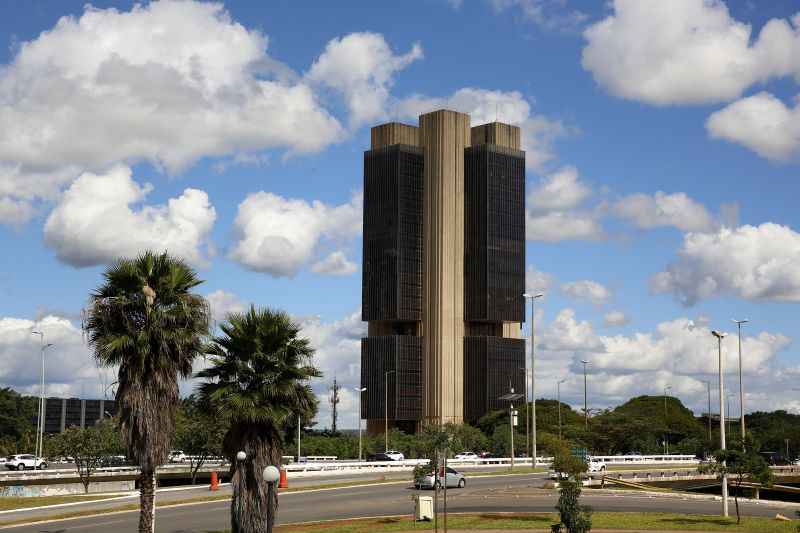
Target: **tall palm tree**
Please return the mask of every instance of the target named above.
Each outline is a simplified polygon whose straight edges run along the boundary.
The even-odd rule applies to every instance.
[[[154,532],[155,471],[157,466],[166,462],[174,430],[176,411],[179,399],[178,377],[191,378],[193,360],[202,352],[207,339],[209,320],[209,308],[203,297],[189,292],[202,282],[187,264],[165,253],[157,254],[148,251],[134,259],[120,259],[105,271],[103,284],[90,296],[90,306],[84,327],[97,362],[105,366],[119,366],[116,404],[125,443],[129,454],[141,466],[139,533]]]
[[[266,465],[279,465],[283,452],[282,432],[288,419],[314,411],[316,399],[308,383],[309,378],[322,376],[312,363],[314,351],[307,339],[299,337],[299,328],[285,312],[251,307],[247,312],[230,314],[220,327],[221,334],[214,337],[207,351],[211,358],[211,365],[196,375],[207,380],[200,385],[200,399],[220,417],[231,423],[223,441],[223,450],[231,461],[233,493],[231,512],[232,533],[262,533],[271,530],[278,495],[273,492],[273,501],[269,503],[268,492],[261,473]],[[238,451],[245,451],[245,461],[236,461]]]

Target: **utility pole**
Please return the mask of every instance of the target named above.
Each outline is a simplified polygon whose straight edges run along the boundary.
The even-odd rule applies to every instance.
[[[669,430],[668,418],[667,409],[667,393],[672,387],[667,385],[664,389],[664,404],[665,426],[665,436],[664,440],[665,450],[665,455],[669,454],[668,442]]]
[[[584,381],[584,404],[585,426],[588,430],[588,412],[587,389],[587,374],[586,367],[589,362],[585,360],[582,360],[583,367]]]
[[[41,371],[40,394],[37,424],[37,437],[35,454],[37,458],[41,458],[43,451],[43,443],[44,421],[46,408],[45,391],[45,351],[54,345],[51,343],[45,344],[44,339],[44,332],[40,331],[33,331],[30,333],[40,336],[41,366]]]
[[[557,397],[558,417],[559,439],[562,439],[562,421],[561,413],[560,390],[560,385],[566,381],[566,379],[563,379],[557,382]]]
[[[359,393],[358,423],[359,439],[359,461],[363,460],[362,459],[362,426],[361,405],[363,393],[368,389],[365,386],[360,388],[355,388],[354,390]]]
[[[707,384],[708,398],[708,409],[707,413],[708,431],[708,436],[709,444],[711,444],[712,436],[711,408],[711,384],[710,380],[703,381]]]
[[[748,319],[739,320],[735,319],[731,320],[738,325],[738,336],[739,374],[740,400],[740,427],[742,444],[744,448],[745,436],[744,400],[744,396],[742,374],[742,346],[741,329],[742,325],[748,323]]]
[[[340,401],[339,395],[339,391],[341,387],[338,384],[335,376],[331,389],[331,393],[329,398],[329,402],[331,406],[332,414],[332,434],[336,435],[337,431],[337,419],[338,415],[337,410],[337,406]]]
[[[720,423],[720,450],[726,450],[725,419],[725,405],[724,401],[725,397],[724,388],[724,362],[721,350],[721,341],[727,334],[716,331],[711,332],[718,340],[719,397]],[[728,517],[728,491],[727,474],[722,474],[722,513],[724,517]],[[725,466],[725,461],[722,465]]]
[[[392,370],[385,372],[385,380],[384,384],[385,394],[385,445],[384,452],[388,452],[388,378],[389,374],[395,373],[395,370]]]
[[[535,469],[537,457],[537,435],[536,412],[536,399],[535,376],[535,329],[534,325],[535,319],[534,304],[535,300],[544,296],[543,293],[532,294],[524,293],[523,298],[529,298],[531,302],[531,332],[530,336],[531,340],[531,405],[532,449],[531,453],[532,459],[532,465]]]

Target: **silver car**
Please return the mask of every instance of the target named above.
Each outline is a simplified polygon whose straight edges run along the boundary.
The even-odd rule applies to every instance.
[[[415,480],[415,487],[418,489],[428,489],[439,488],[443,485],[441,476],[435,476],[433,471],[427,475],[421,477]],[[447,488],[464,488],[466,485],[466,480],[464,475],[447,466],[446,471],[446,484]]]

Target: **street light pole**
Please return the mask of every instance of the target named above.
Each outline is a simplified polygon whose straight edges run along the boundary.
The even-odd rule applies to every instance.
[[[720,434],[720,447],[722,451],[726,450],[725,419],[725,407],[724,400],[725,396],[724,389],[724,362],[721,350],[721,343],[726,334],[715,330],[711,332],[718,340],[718,361],[719,383]],[[722,513],[724,517],[728,517],[728,493],[727,474],[722,474]],[[725,461],[722,465],[725,466]]]
[[[44,344],[44,332],[40,331],[33,331],[30,333],[40,336],[41,366],[40,394],[39,403],[39,414],[37,422],[37,437],[35,454],[37,458],[41,458],[43,451],[43,439],[44,425],[45,409],[46,405],[45,400],[45,383],[44,379],[45,369],[45,353],[46,349],[53,346],[53,343]]]
[[[587,390],[587,378],[586,365],[590,363],[586,360],[582,360],[583,367],[584,381],[584,404],[585,426],[588,430],[588,413]]]
[[[736,318],[731,320],[738,325],[738,344],[739,366],[740,407],[740,427],[742,444],[744,448],[745,436],[744,402],[744,396],[742,374],[742,348],[741,329],[742,325],[748,323],[748,319],[737,320]]]
[[[665,429],[666,429],[664,442],[665,446],[665,455],[669,455],[668,442],[669,429],[668,426],[667,403],[667,392],[673,387],[669,386],[664,386],[664,403],[665,425]]]
[[[707,384],[708,400],[708,409],[707,413],[708,429],[708,436],[709,444],[711,444],[712,436],[711,408],[711,384],[710,380],[703,380]]]
[[[562,439],[562,423],[561,412],[560,391],[560,387],[561,383],[565,382],[567,380],[563,379],[557,382],[557,397],[558,417],[559,439]]]
[[[385,372],[385,380],[384,384],[385,394],[385,445],[384,452],[388,452],[388,378],[389,374],[395,373],[395,370],[392,370]]]
[[[299,464],[301,455],[301,426],[302,428],[301,419],[301,415],[298,414],[297,421],[297,461]]]
[[[534,307],[535,300],[544,296],[543,293],[532,294],[524,293],[523,298],[529,298],[531,303],[531,328],[530,332],[531,346],[531,417],[532,439],[532,449],[531,453],[532,461],[532,465],[535,469],[537,458],[537,435],[536,412],[536,399],[535,376],[535,329],[534,324],[535,320]]]
[[[362,388],[355,387],[357,388],[353,389],[359,393],[358,421],[359,441],[359,461],[362,461],[362,420],[361,411],[362,395],[367,389],[366,387]]]

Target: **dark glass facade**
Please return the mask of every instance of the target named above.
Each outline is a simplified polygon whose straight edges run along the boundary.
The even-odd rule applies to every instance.
[[[464,420],[473,423],[489,411],[508,408],[510,403],[497,399],[509,392],[509,384],[518,393],[524,393],[525,389],[524,372],[520,369],[525,367],[525,340],[488,336],[469,336],[464,338]]]
[[[45,425],[44,432],[49,433],[58,433],[70,427],[87,427],[95,424],[101,419],[116,415],[114,400],[85,400],[74,398],[67,399],[57,398],[47,398],[45,402],[45,413],[44,417]]]
[[[423,235],[422,231],[423,205],[423,157],[421,148],[397,144],[365,152],[364,159],[363,265],[362,290],[362,320],[367,321],[420,321],[422,316],[422,271]]]
[[[524,320],[525,252],[525,161],[523,152],[488,144],[467,148],[465,152],[465,204],[464,291],[465,321],[520,322]]]
[[[361,407],[361,417],[367,419],[385,419],[385,399],[388,399],[388,418],[393,421],[398,420],[416,421],[422,418],[422,354],[423,348],[422,337],[398,335],[370,337],[362,339],[361,352],[361,383],[367,390],[363,393]],[[388,371],[395,371],[386,377]],[[389,393],[386,397],[387,385]]]

